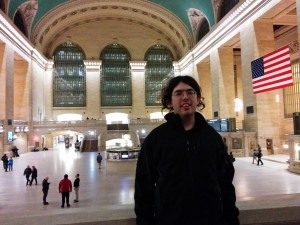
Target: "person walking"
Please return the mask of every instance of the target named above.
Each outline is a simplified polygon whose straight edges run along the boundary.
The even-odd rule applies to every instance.
[[[69,206],[70,208],[69,200],[70,192],[72,192],[72,183],[70,179],[68,179],[68,176],[69,175],[65,174],[63,179],[59,182],[59,193],[61,193],[62,199],[61,209],[62,207],[63,209],[66,202],[68,208]]]
[[[97,156],[97,162],[99,167],[99,171],[101,168],[102,158],[102,154],[101,156],[100,151]]]
[[[169,80],[168,84],[162,91],[162,112],[165,108],[170,111],[165,116],[166,122],[151,131],[144,141],[139,154],[136,170],[134,199],[135,203],[136,225],[152,224],[161,225],[202,225],[239,225],[239,211],[236,205],[236,198],[235,189],[232,183],[234,175],[234,168],[220,134],[211,127],[197,109],[202,110],[205,106],[201,93],[201,89],[196,80],[190,76],[177,76]]]
[[[43,203],[44,205],[48,205],[49,203],[47,201],[47,197],[49,189],[50,182],[48,182],[49,177],[45,177],[42,183],[43,199]]]
[[[4,154],[1,159],[3,162],[3,167],[5,171],[6,172],[7,172],[8,166],[8,156],[5,154]]]
[[[30,187],[35,179],[36,186],[37,184],[37,180],[38,172],[35,166],[32,166],[32,174],[31,176]]]
[[[29,183],[30,185],[30,175],[32,174],[32,170],[29,165],[28,165],[26,169],[24,171],[23,175],[25,175],[26,179],[26,187]]]
[[[74,181],[73,185],[75,192],[75,198],[74,202],[78,202],[79,200],[79,191],[80,181],[79,174],[77,174]]]
[[[257,165],[258,167],[260,162],[262,166],[263,164],[263,163],[261,159],[263,155],[260,145],[258,145],[258,149],[257,158],[258,158],[257,161]]]
[[[252,164],[254,164],[255,160],[257,163],[257,159],[258,151],[255,147],[255,149],[253,149],[253,160]]]

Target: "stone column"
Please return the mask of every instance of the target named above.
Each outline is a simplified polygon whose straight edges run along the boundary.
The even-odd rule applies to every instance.
[[[210,58],[210,62],[212,66],[211,67],[211,72],[210,70],[211,78],[211,82],[212,94],[211,99],[213,99],[212,104],[212,113],[214,118],[220,117],[220,101],[221,103],[220,96],[220,91],[219,86],[220,84],[219,77],[221,73],[220,68],[220,61],[218,52],[216,49],[212,49],[211,51]]]
[[[243,126],[246,131],[256,131],[257,127],[257,113],[256,109],[257,109],[256,97],[253,93],[252,83],[251,68],[251,61],[258,57],[254,27],[252,23],[245,23],[241,30],[240,34],[241,52],[241,63],[243,90],[243,101],[244,109],[248,107],[253,107],[255,112],[251,114],[247,114],[245,110],[244,117],[244,122]]]
[[[44,88],[44,98],[45,106],[44,111],[45,111],[43,120],[48,121],[54,120],[52,111],[53,103],[53,78],[54,74],[53,68],[54,64],[53,60],[49,60],[47,64],[46,65],[45,79]]]
[[[234,69],[233,52],[232,48],[220,48],[217,50],[212,50],[210,57],[211,67],[212,89],[213,90],[212,94],[212,98],[214,101],[212,104],[212,108],[213,112],[218,112],[218,118],[224,118],[235,117],[234,108],[235,89],[234,86]]]
[[[197,71],[199,83],[202,90],[202,97],[204,97],[205,108],[202,113],[206,119],[211,119],[213,118],[212,103],[212,97],[211,99],[212,93],[212,84],[211,75],[210,70],[211,72],[211,66],[209,63],[205,62],[200,62],[202,63],[197,64],[197,68],[198,72]]]
[[[0,119],[1,117],[0,123],[0,127],[1,131],[0,132],[0,154],[3,155],[4,149],[3,151],[4,145],[4,138],[5,116],[5,110],[6,98],[5,91],[4,91],[6,87],[5,88],[6,75],[5,70],[6,72],[6,68],[4,63],[6,58],[5,55],[5,46],[7,46],[3,43],[0,43],[0,90],[4,90],[2,91],[0,91],[0,103],[2,107],[0,107]]]
[[[223,118],[234,118],[235,116],[235,110],[234,112],[235,106],[234,101],[236,93],[235,92],[236,89],[234,81],[234,62],[233,49],[231,48],[223,47],[218,49],[220,61],[220,67],[219,71],[222,72],[219,74],[219,78],[220,84],[219,83],[220,95],[220,117]]]
[[[8,131],[13,131],[14,129],[12,125],[12,121],[14,120],[14,52],[13,47],[9,44],[3,44],[1,48],[2,54],[1,61],[2,59],[0,76],[1,82],[1,116],[4,120],[3,123],[4,131],[2,135],[1,133],[2,139],[2,153],[7,151],[11,148],[11,144],[8,140]]]
[[[134,118],[140,118],[144,117],[145,114],[146,116],[146,109],[145,104],[146,106],[145,99],[145,70],[146,62],[142,61],[131,61],[130,64],[131,68],[131,72],[132,78],[131,77],[132,83],[132,104],[131,117]]]
[[[100,113],[100,71],[101,61],[89,60],[85,60],[84,62],[86,69],[86,87],[88,87],[86,91],[86,112],[87,110],[89,118],[99,119]]]
[[[31,106],[30,97],[30,88],[31,90],[30,81],[30,75],[31,71],[30,71],[28,62],[24,60],[20,60],[15,61],[14,64],[14,114],[14,118],[15,120],[19,120],[28,121],[30,117]]]

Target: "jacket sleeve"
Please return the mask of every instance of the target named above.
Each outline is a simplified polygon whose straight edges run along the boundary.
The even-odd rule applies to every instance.
[[[226,148],[224,147],[221,152],[220,163],[219,173],[220,179],[220,183],[222,195],[223,207],[223,213],[225,225],[240,225],[239,219],[238,218],[239,214],[239,210],[236,206],[236,199],[235,188],[232,182],[233,182],[234,174],[235,172],[234,167],[229,155],[228,154]]]
[[[135,204],[136,224],[139,225],[151,225],[155,224],[155,186],[156,182],[155,176],[153,154],[153,150],[151,146],[150,135],[149,135],[144,142],[140,151],[139,157],[137,163],[135,183],[135,192],[134,196],[135,200]]]

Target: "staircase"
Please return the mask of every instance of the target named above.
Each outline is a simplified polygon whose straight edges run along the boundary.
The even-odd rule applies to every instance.
[[[97,152],[98,150],[98,140],[88,140],[84,139],[83,142],[81,150],[83,152]]]

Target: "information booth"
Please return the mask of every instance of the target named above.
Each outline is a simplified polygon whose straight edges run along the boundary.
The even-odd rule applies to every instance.
[[[135,172],[136,168],[136,165],[140,150],[140,148],[123,147],[121,148],[115,148],[106,150],[106,163],[107,171],[116,172]]]

